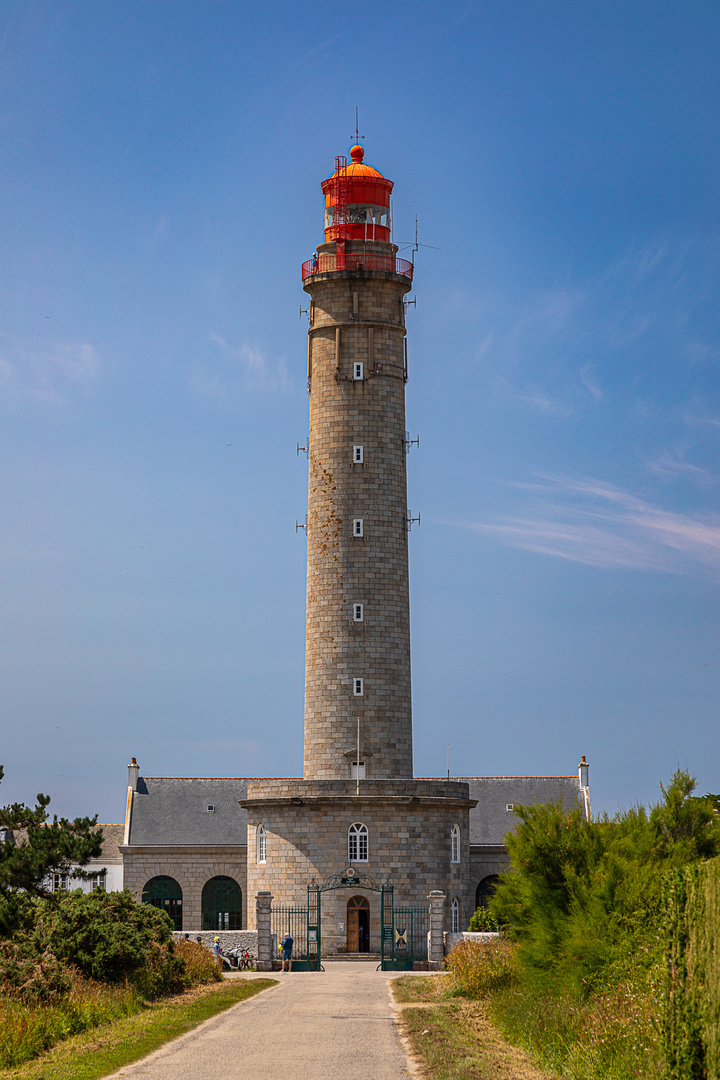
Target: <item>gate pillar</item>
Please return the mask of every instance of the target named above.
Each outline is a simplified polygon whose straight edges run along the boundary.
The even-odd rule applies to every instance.
[[[429,915],[428,952],[428,961],[431,969],[438,970],[442,968],[444,957],[444,940],[443,935],[445,915],[445,894],[440,891],[433,891],[428,896],[430,908]]]
[[[272,894],[268,891],[261,891],[256,894],[257,957],[257,969],[264,971],[271,971],[273,958],[271,924],[271,914]]]

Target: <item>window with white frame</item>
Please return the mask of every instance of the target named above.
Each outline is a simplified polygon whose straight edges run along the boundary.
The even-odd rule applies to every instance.
[[[451,933],[460,933],[460,910],[458,898],[453,898],[451,905]]]
[[[356,381],[362,380],[364,376],[364,362],[355,362],[353,365],[353,379]]]
[[[459,826],[456,824],[451,827],[451,862],[456,864],[460,862],[460,833]]]
[[[361,603],[355,603],[353,606],[353,620],[356,622],[360,622],[364,621],[364,605]]]
[[[91,882],[91,887],[93,891],[98,890],[106,891],[107,879],[107,875],[106,871],[104,871],[92,875]]]
[[[364,524],[363,519],[353,519],[353,537],[363,537],[364,533]]]
[[[357,862],[368,862],[368,831],[366,826],[361,823],[354,823],[349,827],[348,834],[348,861],[352,863]]]
[[[353,696],[364,696],[364,680],[361,678],[353,678]]]
[[[351,764],[351,779],[364,779],[366,775],[365,762],[361,761],[353,761]]]
[[[266,863],[266,853],[267,849],[266,836],[266,831],[263,824],[259,824],[256,831],[257,839],[257,863]]]
[[[364,463],[364,445],[353,445],[353,463]]]
[[[53,892],[56,892],[69,889],[69,875],[66,873],[53,873]]]

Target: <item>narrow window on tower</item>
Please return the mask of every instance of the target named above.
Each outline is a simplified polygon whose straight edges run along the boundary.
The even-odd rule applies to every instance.
[[[356,622],[360,622],[364,621],[364,605],[361,603],[355,603],[353,606],[353,620]]]
[[[456,864],[460,862],[460,833],[459,826],[456,824],[452,826],[451,833],[451,862]]]
[[[263,824],[259,824],[257,827],[256,836],[256,843],[257,863],[266,863],[266,831]]]
[[[460,933],[460,908],[458,899],[454,898],[451,903],[451,933]]]
[[[353,678],[353,696],[364,696],[364,680],[361,678]]]
[[[363,527],[363,519],[353,519],[353,536],[362,538],[364,534]]]
[[[363,380],[364,376],[364,364],[361,362],[355,362],[353,365],[353,379],[356,381]]]
[[[365,764],[363,761],[359,762],[355,761],[351,763],[351,779],[363,779],[366,777]]]
[[[364,449],[363,445],[354,445],[353,448],[353,463],[364,463]]]

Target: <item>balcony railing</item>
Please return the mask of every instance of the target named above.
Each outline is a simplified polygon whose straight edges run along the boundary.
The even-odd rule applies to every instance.
[[[338,258],[337,254],[322,254],[302,263],[302,281],[311,275],[347,269],[352,270],[364,269],[385,271],[398,274],[412,280],[413,276],[413,264],[409,261],[382,254],[365,254],[360,253],[342,255]]]

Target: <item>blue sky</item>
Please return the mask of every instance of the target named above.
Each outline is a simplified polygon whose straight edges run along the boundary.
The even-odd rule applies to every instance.
[[[652,801],[678,764],[696,773],[701,790],[719,791],[720,475],[720,183],[720,7],[701,0],[506,0],[356,4],[350,10],[307,3],[162,0],[4,0],[0,12],[0,701],[4,802],[48,792],[56,812],[122,820],[129,755],[150,775],[298,775],[302,768],[305,542],[294,526],[305,515],[307,405],[300,265],[322,238],[321,181],[350,144],[357,105],[368,159],[394,181],[394,238],[407,243],[420,220],[414,309],[409,309],[408,427],[421,441],[409,456],[409,507],[423,518],[410,534],[416,773],[444,774],[448,741],[453,775],[567,774],[587,755],[596,810]]]

